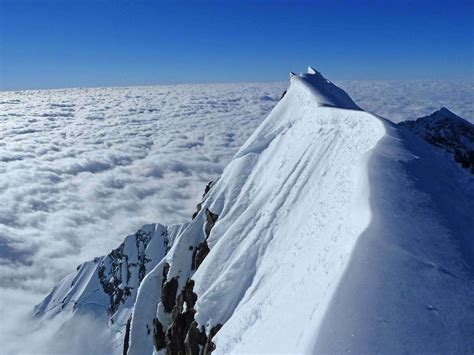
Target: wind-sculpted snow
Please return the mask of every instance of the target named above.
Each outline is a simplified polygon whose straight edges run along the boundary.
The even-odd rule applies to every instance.
[[[469,213],[473,208],[473,186],[468,173],[408,132],[388,121],[359,110],[357,106],[347,109],[348,102],[344,96],[327,96],[327,92],[337,92],[329,81],[322,80],[311,67],[306,75],[291,77],[292,83],[285,96],[237,153],[209,193],[196,217],[177,239],[164,264],[158,265],[144,280],[139,291],[131,325],[129,354],[149,354],[170,345],[173,335],[174,314],[164,304],[162,284],[172,280],[175,286],[173,297],[180,293],[192,278],[193,305],[190,325],[181,328],[183,347],[189,345],[190,334],[202,329],[215,345],[215,353],[343,353],[397,353],[418,352],[468,353],[474,346],[470,333],[474,332],[472,254],[472,240],[469,235],[474,223]],[[206,242],[210,250],[198,269],[194,273],[190,251],[205,238],[205,211],[212,211],[218,218]],[[154,334],[147,331],[157,324]],[[447,193],[455,187],[456,193]]]
[[[0,94],[0,316],[11,319],[0,334],[0,343],[20,349],[24,346],[21,334],[15,335],[19,325],[28,322],[21,317],[45,296],[63,277],[85,261],[108,253],[123,241],[123,236],[136,231],[140,225],[156,222],[171,224],[188,221],[206,183],[220,175],[225,165],[277,101],[284,88],[284,84],[218,84],[214,85],[183,85],[173,86],[8,92]]]
[[[199,328],[203,326],[207,334],[218,325],[219,330],[213,339],[218,353],[239,352],[299,352],[308,350],[308,344],[314,337],[319,322],[348,260],[348,255],[357,238],[369,222],[370,211],[360,212],[368,207],[364,193],[366,181],[363,168],[370,150],[385,133],[382,123],[373,116],[359,110],[346,94],[312,70],[307,74],[290,78],[292,83],[285,96],[234,157],[203,203],[201,211],[178,239],[167,257],[169,268],[166,279],[177,278],[179,282],[178,293],[191,276],[197,298],[195,319]],[[154,336],[146,331],[153,326],[156,317],[166,330],[170,317],[159,297],[148,298],[148,294],[160,294],[164,265],[159,265],[144,279],[138,295],[132,322],[129,354],[152,353]],[[194,246],[204,239],[204,221],[205,209],[219,216],[207,240],[210,251],[195,273],[191,266],[191,254],[185,252],[188,245]]]
[[[319,332],[311,351],[317,353],[391,353],[470,354],[474,348],[474,242],[473,238],[474,222],[474,180],[468,170],[464,169],[440,148],[420,139],[403,127],[386,122],[387,134],[375,147],[368,165],[368,180],[370,184],[370,208],[373,214],[369,225],[359,238],[352,252],[350,261],[327,310]]]
[[[278,101],[287,83],[269,84],[182,85],[176,86],[9,92],[0,93],[0,286],[0,315],[9,321],[0,334],[0,342],[12,353],[25,351],[24,334],[39,328],[24,329],[29,324],[22,316],[61,279],[83,262],[108,253],[122,242],[122,236],[134,231],[142,224],[157,222],[171,224],[189,221],[206,183],[221,175],[223,168]],[[330,107],[360,108],[398,121],[426,115],[444,105],[468,120],[473,119],[472,82],[360,82],[340,82],[352,98],[349,106],[322,89],[314,101],[314,87],[297,95],[289,94],[281,103],[297,100],[297,105],[279,105],[272,117],[281,117],[278,123],[268,119],[242,148],[229,166],[191,226],[187,237],[180,234],[180,245],[187,250],[183,258],[170,259],[169,277],[179,276],[179,287],[183,287],[190,276],[196,279],[194,290],[198,296],[196,319],[208,328],[221,322],[226,324],[214,337],[219,349],[245,349],[253,351],[272,341],[283,349],[309,349],[324,308],[343,269],[358,232],[371,222],[373,211],[368,205],[369,184],[366,166],[369,155],[364,155],[386,128],[366,113]],[[301,324],[291,329],[290,315],[273,311],[275,305],[292,307],[295,303],[316,308],[305,333],[298,334]],[[194,275],[191,245],[197,247],[205,238],[205,214],[207,209],[220,216],[206,244],[210,251]],[[459,206],[462,245],[471,245],[466,231],[472,230],[472,218]],[[266,342],[256,343],[262,330],[257,324],[278,324]],[[318,306],[311,303],[323,288],[309,292],[304,288],[310,284],[329,285]],[[152,313],[141,321],[152,328],[160,294],[147,305]],[[295,310],[295,320],[311,313],[299,305]],[[294,334],[294,342],[282,346],[277,338],[286,339],[285,334]],[[280,284],[304,291],[293,299],[294,292],[279,289]],[[339,258],[326,260],[325,251],[332,246]],[[30,339],[42,350],[44,337],[32,335]],[[347,211],[349,199],[353,207],[350,220],[341,211]],[[306,265],[298,259],[317,259],[319,264]],[[79,340],[82,322],[76,320],[74,329]],[[300,200],[309,202],[292,209],[290,204]],[[270,270],[284,276],[281,280],[272,277]],[[220,292],[229,300],[222,307]],[[269,297],[278,289],[282,298]],[[275,258],[269,256],[271,250],[280,250]],[[436,270],[452,270],[437,263]],[[305,117],[306,123],[298,123],[297,117]],[[308,272],[321,276],[308,279]],[[239,312],[224,310],[234,306]],[[270,159],[270,153],[282,160]],[[446,197],[446,205],[454,203]]]

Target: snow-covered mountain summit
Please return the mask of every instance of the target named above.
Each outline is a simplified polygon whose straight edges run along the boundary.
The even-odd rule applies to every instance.
[[[165,351],[170,354],[247,353],[303,352],[308,353],[391,353],[414,352],[468,353],[474,349],[474,274],[473,220],[474,190],[470,175],[449,159],[441,159],[435,147],[423,143],[407,129],[361,110],[346,93],[310,67],[308,73],[291,76],[289,89],[270,114],[236,154],[217,181],[209,185],[192,221],[175,227],[156,225],[144,227],[154,237],[128,239],[137,246],[119,248],[120,252],[79,268],[75,275],[68,276],[37,309],[39,318],[48,310],[62,307],[71,312],[71,322],[78,307],[63,305],[73,301],[80,304],[91,293],[74,291],[89,288],[98,294],[103,314],[109,313],[109,327],[113,330],[118,353],[149,354]],[[91,267],[87,277],[78,276],[81,270]]]
[[[294,86],[300,87],[301,93],[307,92],[307,99],[318,106],[335,107],[344,109],[359,110],[360,109],[349,96],[346,92],[322,76],[322,74],[312,67],[308,66],[307,72],[296,76],[291,73],[290,80]]]

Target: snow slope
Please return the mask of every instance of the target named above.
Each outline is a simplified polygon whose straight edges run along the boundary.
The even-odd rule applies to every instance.
[[[474,279],[473,271],[474,251],[474,181],[471,175],[443,152],[411,134],[404,126],[397,126],[385,121],[387,133],[376,145],[369,163],[368,178],[370,185],[370,208],[373,212],[370,224],[359,237],[351,253],[349,263],[327,310],[312,351],[319,353],[345,352],[370,353],[448,353],[465,354],[472,353],[474,346]]]
[[[234,157],[204,197],[193,220],[179,229],[169,248],[140,284],[125,342],[127,354],[151,354],[159,350],[210,353],[295,353],[392,353],[415,352],[470,353],[473,349],[474,318],[473,235],[474,186],[472,175],[406,128],[361,110],[345,92],[327,80],[312,67],[307,74],[293,75],[287,93]]]
[[[277,352],[364,353],[417,351],[468,352],[474,349],[471,335],[474,330],[472,256],[463,246],[472,243],[472,180],[403,128],[360,110],[347,95],[310,68],[307,75],[291,76],[291,85],[286,95],[235,156],[211,191],[203,206],[220,217],[207,240],[210,252],[196,272],[190,271],[191,255],[184,256],[176,249],[168,254],[167,261],[170,265],[167,278],[178,277],[180,289],[191,276],[197,298],[195,320],[209,332],[216,326],[223,325],[213,339],[217,353]],[[153,337],[144,331],[153,325],[154,312],[166,329],[168,318],[159,297],[150,300],[149,293],[159,294],[163,273],[159,266],[145,278],[139,292],[132,322],[130,354],[151,353]],[[196,245],[194,238],[203,239],[203,211],[180,237],[184,244]]]
[[[116,88],[93,88],[0,92],[0,318],[9,319],[0,330],[0,344],[4,345],[3,351],[9,354],[28,353],[33,340],[26,346],[23,339],[24,325],[28,323],[30,310],[67,275],[83,262],[108,253],[122,243],[125,236],[134,232],[142,225],[157,222],[168,226],[188,221],[206,183],[219,176],[231,158],[278,101],[287,83],[237,83],[233,84],[204,84]],[[37,343],[50,338],[36,333]]]
[[[123,241],[123,236],[136,230],[141,225],[156,222],[169,225],[188,221],[205,184],[219,176],[232,157],[268,114],[288,85],[283,83],[205,84],[111,88],[89,88],[0,92],[0,318],[9,320],[0,331],[0,343],[6,347],[5,351],[12,354],[28,352],[23,339],[24,327],[28,322],[28,313],[53,287],[80,263],[108,253]],[[358,81],[337,82],[364,110],[382,115],[396,121],[421,117],[443,106],[448,107],[462,117],[474,123],[472,99],[474,91],[474,81],[428,81],[424,80],[390,81]],[[36,333],[40,342],[49,337]],[[34,341],[30,335],[28,346]]]

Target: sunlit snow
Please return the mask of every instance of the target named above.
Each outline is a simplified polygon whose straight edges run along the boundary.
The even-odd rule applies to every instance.
[[[11,319],[10,325],[15,328],[21,313],[32,308],[56,282],[80,263],[108,252],[142,224],[154,222],[169,224],[188,221],[208,181],[217,178],[232,157],[278,101],[288,83],[192,85],[9,92],[0,92],[0,286],[0,316]],[[444,105],[460,116],[471,120],[474,116],[472,100],[473,82],[392,81],[388,82],[351,81],[339,83],[364,110],[398,121],[425,116]],[[16,345],[22,336],[16,329],[5,329],[0,336],[0,343]]]

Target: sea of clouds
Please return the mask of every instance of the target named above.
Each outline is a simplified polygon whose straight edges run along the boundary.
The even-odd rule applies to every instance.
[[[16,353],[24,349],[26,333],[37,334],[29,337],[38,350],[48,348],[40,341],[51,337],[53,330],[35,329],[25,319],[32,308],[64,275],[74,270],[78,264],[108,252],[119,244],[125,235],[134,233],[140,225],[153,222],[172,224],[189,220],[207,182],[218,177],[229,160],[277,102],[288,83],[257,83],[249,84],[184,85],[143,87],[47,90],[37,91],[0,92],[0,319],[0,342],[7,352]],[[336,83],[346,90],[362,108],[397,122],[426,115],[444,106],[472,122],[474,86],[473,81],[345,81]],[[78,353],[87,352],[77,340]],[[54,342],[55,349],[62,344]]]

